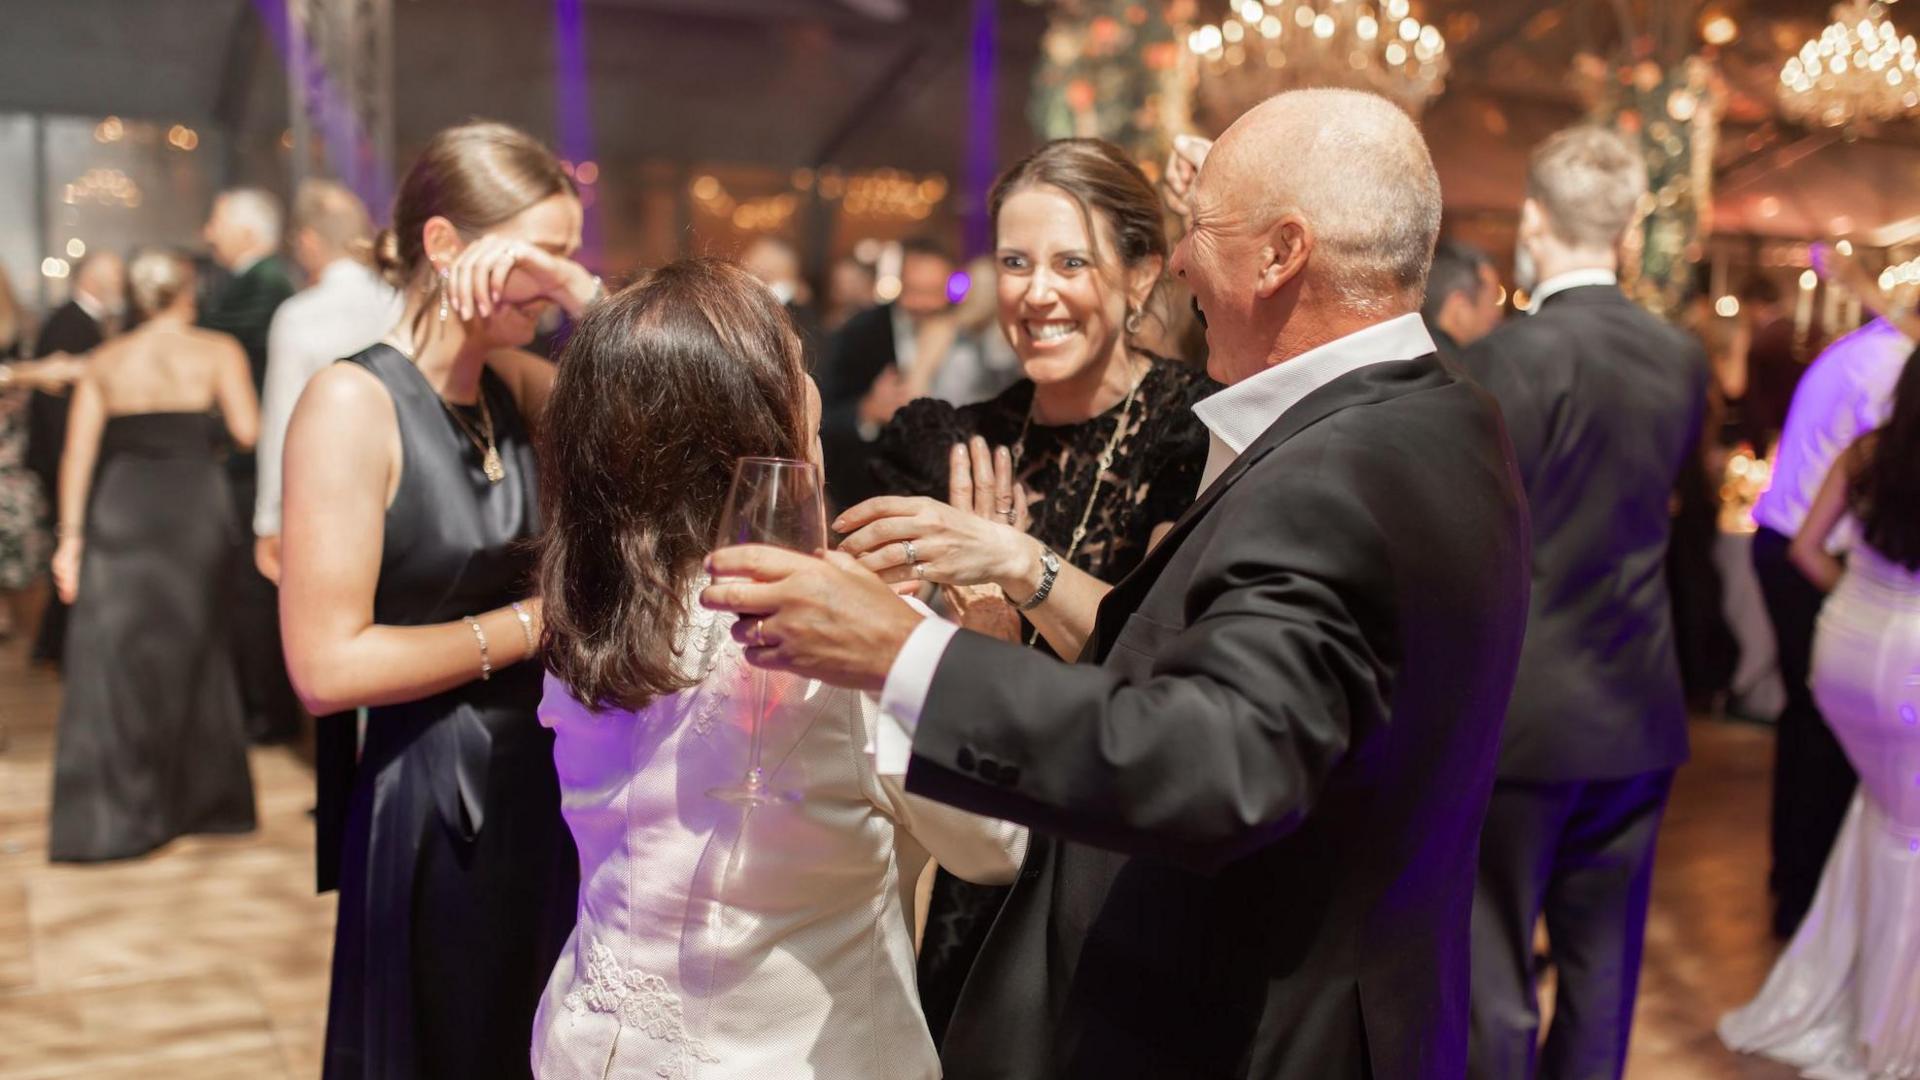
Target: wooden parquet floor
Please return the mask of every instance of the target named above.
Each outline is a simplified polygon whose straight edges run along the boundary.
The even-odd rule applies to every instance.
[[[318,1077],[334,904],[312,892],[311,773],[289,750],[274,748],[252,752],[262,828],[251,837],[186,839],[142,860],[99,866],[51,866],[45,860],[46,817],[59,687],[53,676],[0,661],[0,716],[7,742],[0,754],[0,1080],[122,1080],[306,1078]],[[1703,721],[1695,723],[1695,760],[1681,772],[1663,831],[1631,1067],[1633,1080],[1769,1080],[1793,1075],[1784,1068],[1729,1054],[1711,1033],[1716,1017],[1754,992],[1776,952],[1765,930],[1766,801],[1772,735],[1762,727]]]

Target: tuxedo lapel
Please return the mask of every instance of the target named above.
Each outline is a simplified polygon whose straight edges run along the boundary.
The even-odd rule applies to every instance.
[[[1308,395],[1288,410],[1239,455],[1198,498],[1134,570],[1114,586],[1101,602],[1089,647],[1082,652],[1082,658],[1101,663],[1119,630],[1157,579],[1174,552],[1211,508],[1260,460],[1318,422],[1342,410],[1388,399],[1430,383],[1436,376],[1453,381],[1432,353],[1416,359],[1374,364],[1343,375]]]

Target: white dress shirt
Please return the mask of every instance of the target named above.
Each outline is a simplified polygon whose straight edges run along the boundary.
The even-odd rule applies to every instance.
[[[281,532],[282,458],[286,433],[295,406],[308,381],[335,360],[351,356],[378,342],[399,320],[403,306],[401,296],[368,267],[344,257],[328,265],[314,284],[289,299],[276,310],[269,329],[260,429],[257,447],[258,484],[253,528],[256,536],[276,536]]]
[[[1570,271],[1556,275],[1538,284],[1534,292],[1530,295],[1527,314],[1536,314],[1547,299],[1554,295],[1574,288],[1605,285],[1618,285],[1618,278],[1615,271],[1601,268],[1589,268]]]
[[[1797,384],[1777,450],[1769,488],[1759,498],[1752,513],[1757,524],[1790,538],[1799,531],[1823,482],[1841,453],[1861,436],[1885,423],[1890,412],[1894,386],[1916,344],[1884,319],[1877,319],[1831,343],[1809,366]],[[1844,519],[1828,542],[1829,550],[1840,551],[1849,547],[1855,525],[1850,517]]]
[[[1222,390],[1195,405],[1193,411],[1210,433],[1210,453],[1199,490],[1204,491],[1255,441],[1295,405],[1315,391],[1342,376],[1372,364],[1413,359],[1435,352],[1434,342],[1419,315],[1415,312],[1377,323],[1300,354]],[[911,634],[888,673],[879,705],[886,721],[877,726],[874,757],[881,771],[904,772],[911,755],[911,741],[944,652],[959,627],[940,618],[927,618]]]

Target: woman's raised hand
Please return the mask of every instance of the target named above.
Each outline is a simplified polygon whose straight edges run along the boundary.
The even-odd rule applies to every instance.
[[[600,289],[594,276],[577,262],[522,240],[490,234],[481,237],[461,251],[448,269],[449,300],[462,319],[486,318],[505,301],[509,279],[518,274],[524,279],[528,294],[514,298],[523,301],[538,296],[556,302],[571,315],[578,315]]]
[[[984,440],[975,437],[969,444],[956,444],[950,455],[949,504],[922,497],[879,497],[850,508],[833,523],[836,531],[846,535],[840,548],[891,584],[910,589],[923,582],[947,586],[983,586],[1028,580],[1039,556],[1038,545],[1023,532],[1027,523],[1025,490],[1013,481],[1011,456],[1006,449],[990,450]]]

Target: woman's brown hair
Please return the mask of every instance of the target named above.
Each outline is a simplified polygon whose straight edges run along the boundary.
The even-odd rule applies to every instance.
[[[670,264],[588,310],[567,345],[541,427],[542,499],[545,525],[539,570],[545,617],[543,649],[547,667],[579,701],[593,707],[636,708],[695,683],[676,666],[676,637],[687,619],[689,592],[711,547],[736,460],[743,456],[804,457],[812,439],[806,428],[806,378],[801,344],[783,307],[767,288],[731,262],[692,258]]]
[[[1040,185],[1058,189],[1079,205],[1091,243],[1098,245],[1103,234],[1097,223],[1102,223],[1116,245],[1115,253],[1124,267],[1132,268],[1148,257],[1158,257],[1164,265],[1170,253],[1159,196],[1141,168],[1117,146],[1101,139],[1077,138],[1048,142],[1000,175],[989,196],[989,211],[996,228],[1003,205],[1014,193]]]
[[[552,152],[536,138],[507,124],[478,122],[443,129],[432,138],[405,174],[394,200],[391,228],[382,230],[374,242],[374,265],[390,283],[402,289],[415,282],[425,262],[424,229],[431,217],[444,217],[467,239],[507,221],[529,207],[557,194],[578,194],[574,183]]]

